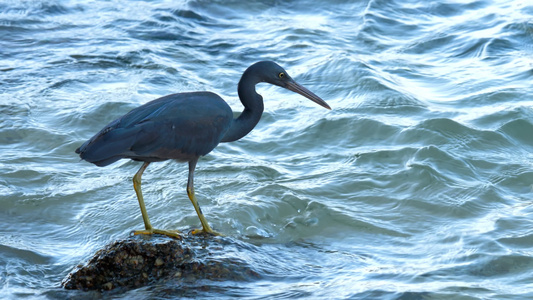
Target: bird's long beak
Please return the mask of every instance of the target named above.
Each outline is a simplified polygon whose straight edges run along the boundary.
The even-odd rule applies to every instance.
[[[288,81],[285,87],[290,90],[299,94],[307,98],[323,107],[331,110],[331,107],[323,100],[312,92],[307,89],[293,80],[289,81]]]

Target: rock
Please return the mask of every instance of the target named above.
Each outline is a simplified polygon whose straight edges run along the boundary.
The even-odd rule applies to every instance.
[[[259,278],[259,274],[251,269],[246,263],[239,259],[224,256],[224,248],[231,240],[219,237],[207,237],[185,236],[180,240],[158,235],[137,235],[113,243],[98,251],[94,255],[85,265],[76,267],[62,282],[62,286],[67,289],[94,290],[111,290],[117,288],[130,289],[152,284],[163,281],[187,281],[203,279],[218,280],[249,280]],[[217,253],[213,254],[211,249],[215,249]]]

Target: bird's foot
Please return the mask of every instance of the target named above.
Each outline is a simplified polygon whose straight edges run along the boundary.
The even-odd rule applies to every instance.
[[[176,230],[165,230],[155,229],[151,229],[149,230],[137,230],[133,232],[134,235],[138,235],[142,234],[146,235],[159,234],[164,235],[169,237],[178,239],[182,239],[182,235],[180,231]]]
[[[190,231],[189,234],[196,235],[206,235],[221,236],[225,236],[222,234],[217,232],[212,230],[212,229],[207,230],[203,229],[194,229]]]

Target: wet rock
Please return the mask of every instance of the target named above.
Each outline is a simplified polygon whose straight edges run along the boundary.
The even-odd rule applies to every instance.
[[[259,274],[254,271],[243,261],[238,258],[224,255],[224,248],[232,243],[231,239],[216,237],[207,237],[185,236],[180,240],[158,235],[149,236],[139,235],[115,242],[98,251],[85,265],[78,265],[62,282],[62,286],[67,289],[92,290],[111,290],[117,288],[130,289],[161,282],[170,281],[193,281],[201,279],[220,280],[249,280],[258,278]]]

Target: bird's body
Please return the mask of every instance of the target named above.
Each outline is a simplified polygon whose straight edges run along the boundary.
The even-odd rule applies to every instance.
[[[139,161],[154,162],[170,159],[175,159],[179,161],[186,161],[206,155],[214,149],[219,143],[232,124],[233,118],[232,110],[226,102],[216,94],[208,92],[193,92],[168,95],[149,102],[132,110],[128,113],[110,123],[92,138],[82,145],[77,151],[81,154],[83,159],[98,166],[106,166],[122,158],[128,158]]]
[[[172,159],[189,163],[189,175],[187,187],[188,195],[201,221],[204,233],[214,233],[209,226],[195,198],[193,180],[195,167],[199,158],[209,153],[221,142],[229,142],[237,140],[249,133],[259,121],[263,111],[263,99],[255,90],[255,84],[265,82],[286,88],[302,95],[322,106],[330,109],[327,103],[297,83],[279,66],[273,62],[263,61],[254,64],[247,69],[242,76],[238,86],[239,97],[245,109],[238,118],[234,119],[232,110],[222,98],[212,92],[198,92],[171,94],[149,102],[132,110],[128,113],[110,123],[76,150],[81,158],[98,166],[106,166],[123,158],[127,158],[144,162],[133,179],[146,230],[135,232],[139,234],[159,233],[177,237],[176,233],[172,231],[153,229],[147,216],[141,189],[141,175],[150,163]]]

